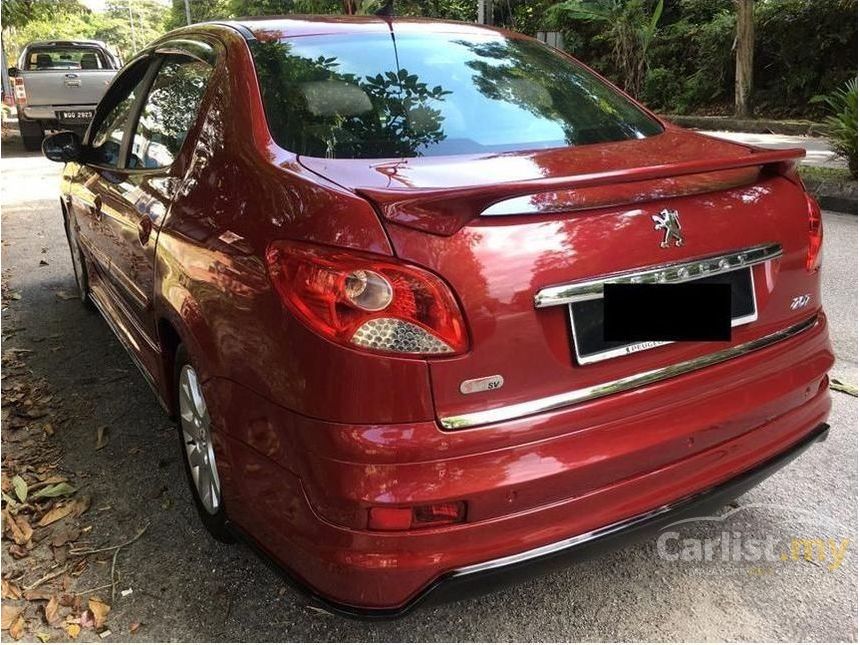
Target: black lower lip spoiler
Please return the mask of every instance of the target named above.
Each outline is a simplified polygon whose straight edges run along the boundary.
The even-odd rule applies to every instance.
[[[490,561],[484,569],[481,565],[465,567],[442,576],[405,605],[390,609],[367,609],[329,601],[320,597],[302,583],[287,575],[290,584],[308,598],[311,605],[345,617],[368,620],[398,618],[408,613],[420,604],[437,604],[485,594],[569,564],[600,555],[646,539],[658,533],[668,524],[708,514],[734,500],[791,462],[813,444],[825,440],[829,432],[829,424],[821,423],[813,428],[805,437],[785,451],[721,484],[666,506],[575,538],[571,546],[549,551],[545,554],[525,557],[508,564]],[[268,562],[284,573],[249,537],[238,531],[238,535],[257,548]]]

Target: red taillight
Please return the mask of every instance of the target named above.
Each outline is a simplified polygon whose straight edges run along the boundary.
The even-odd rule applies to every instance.
[[[819,206],[813,197],[807,195],[808,221],[808,249],[806,263],[806,267],[808,271],[813,271],[818,269],[821,264],[821,253],[823,241],[823,229],[822,214]]]
[[[14,83],[14,90],[15,100],[20,104],[26,103],[26,92],[24,84],[24,79],[20,77],[16,77],[13,79]]]
[[[403,508],[389,507],[374,507],[370,509],[368,519],[368,529],[388,531],[418,529],[458,523],[465,521],[465,502],[448,502]]]
[[[285,241],[271,244],[267,253],[269,271],[273,284],[287,307],[315,332],[338,343],[380,353],[415,356],[437,356],[461,353],[467,349],[467,334],[460,310],[449,288],[437,277],[422,269],[370,254]]]

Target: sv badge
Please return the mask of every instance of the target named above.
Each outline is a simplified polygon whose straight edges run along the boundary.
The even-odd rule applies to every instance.
[[[677,210],[662,209],[657,215],[652,215],[652,220],[655,224],[654,229],[663,231],[663,239],[659,246],[662,248],[668,248],[673,240],[676,247],[681,247],[684,242],[681,230],[681,224],[679,218],[679,214]]]

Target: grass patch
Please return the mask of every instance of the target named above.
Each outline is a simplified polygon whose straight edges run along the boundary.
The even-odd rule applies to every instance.
[[[800,175],[804,182],[813,183],[832,183],[843,184],[857,181],[851,174],[847,168],[835,168],[801,165],[798,169]]]

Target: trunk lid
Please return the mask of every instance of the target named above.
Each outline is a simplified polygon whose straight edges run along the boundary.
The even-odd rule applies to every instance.
[[[808,213],[802,187],[776,171],[803,151],[762,151],[670,128],[662,134],[648,139],[537,152],[465,158],[413,159],[379,163],[357,160],[302,159],[305,166],[366,196],[380,209],[397,256],[433,270],[449,282],[462,306],[470,332],[472,350],[459,357],[430,361],[436,411],[443,426],[456,427],[448,420],[483,411],[519,405],[607,383],[709,354],[780,330],[811,315],[819,306],[818,281],[805,267],[808,233]],[[573,347],[569,305],[536,307],[535,295],[548,288],[665,265],[682,264],[757,247],[779,248],[781,253],[752,267],[756,306],[755,319],[733,328],[730,342],[678,342],[590,363],[578,360]],[[684,245],[664,244],[664,235],[652,218],[665,210],[678,212],[684,236]],[[791,309],[794,297],[810,296],[802,310]],[[463,386],[476,379],[489,379],[490,388]]]
[[[97,105],[109,85],[117,70],[103,69],[94,69],[78,70],[46,70],[21,72],[24,82],[28,106],[44,106]]]

